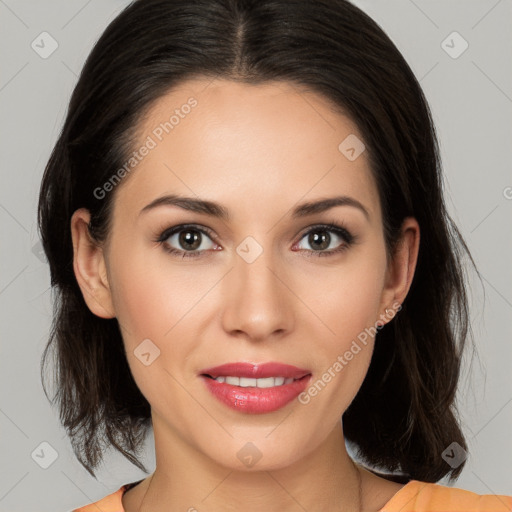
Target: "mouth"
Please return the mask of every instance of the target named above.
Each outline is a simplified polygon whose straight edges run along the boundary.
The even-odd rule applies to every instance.
[[[290,365],[279,363],[273,363],[257,364],[241,362],[239,363],[231,363],[203,370],[200,375],[210,393],[222,403],[239,412],[257,414],[273,412],[285,406],[305,390],[312,376],[309,370]]]

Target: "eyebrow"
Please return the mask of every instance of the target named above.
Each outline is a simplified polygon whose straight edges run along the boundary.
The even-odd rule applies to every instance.
[[[147,205],[140,211],[139,215],[161,206],[176,206],[186,210],[211,216],[227,221],[230,217],[229,211],[224,206],[212,201],[172,194],[157,198]],[[363,212],[368,221],[370,216],[368,211],[361,202],[349,196],[337,196],[304,203],[292,210],[292,218],[300,218],[323,212],[337,206],[348,206],[356,208]]]

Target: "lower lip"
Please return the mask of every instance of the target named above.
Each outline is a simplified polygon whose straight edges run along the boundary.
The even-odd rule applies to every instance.
[[[235,410],[251,414],[259,414],[273,412],[285,406],[305,390],[311,377],[310,374],[289,384],[267,388],[247,387],[246,388],[219,382],[214,379],[201,375],[209,391],[220,401]]]

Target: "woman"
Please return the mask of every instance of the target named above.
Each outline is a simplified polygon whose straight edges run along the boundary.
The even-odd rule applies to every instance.
[[[80,511],[257,510],[381,511],[408,510],[511,510],[512,497],[476,494],[435,484],[444,475],[456,480],[464,465],[467,447],[453,406],[461,357],[469,328],[462,252],[470,253],[445,208],[436,135],[427,102],[408,64],[375,22],[347,1],[267,0],[136,0],[110,24],[90,54],[71,99],[64,127],[44,173],[39,206],[40,230],[58,300],[48,349],[56,350],[59,389],[56,398],[77,457],[93,476],[106,442],[147,473],[137,457],[148,429],[153,427],[157,467],[148,478],[127,485]],[[348,454],[346,442],[358,453],[359,464]]]

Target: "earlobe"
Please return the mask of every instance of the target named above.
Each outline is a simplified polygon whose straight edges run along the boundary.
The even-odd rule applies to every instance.
[[[418,258],[420,237],[420,230],[419,225],[416,219],[412,217],[407,217],[402,224],[401,235],[393,260],[390,264],[386,276],[386,282],[382,297],[382,309],[388,308],[393,308],[394,304],[403,304],[411,286],[416,268]]]
[[[102,248],[92,239],[88,227],[91,215],[87,209],[82,208],[75,211],[72,216],[70,225],[73,245],[73,269],[85,301],[92,313],[102,318],[114,318],[115,314],[106,269],[106,264]]]

